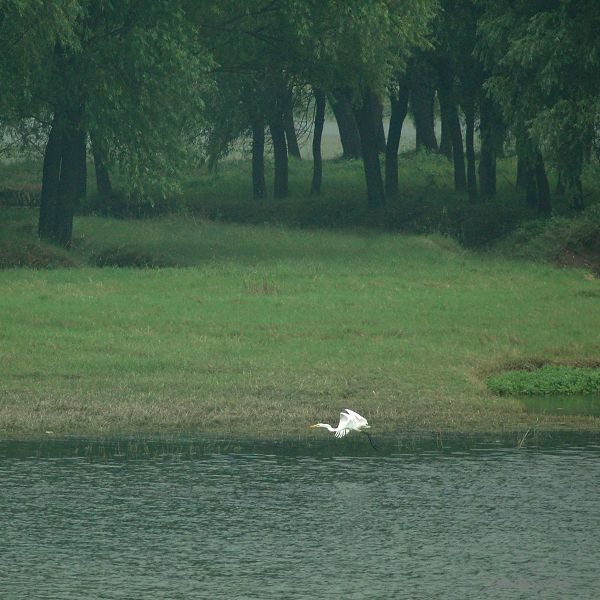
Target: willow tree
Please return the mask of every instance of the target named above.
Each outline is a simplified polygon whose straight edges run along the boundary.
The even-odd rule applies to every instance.
[[[234,142],[240,138],[252,137],[252,163],[253,195],[256,200],[265,197],[264,151],[269,139],[265,137],[265,131],[269,132],[274,159],[273,196],[279,199],[288,194],[288,154],[298,157],[299,153],[291,111],[295,100],[293,92],[299,81],[298,74],[301,69],[297,45],[297,24],[290,17],[290,0],[260,0],[250,3],[240,0],[225,0],[218,3],[202,0],[193,4],[192,14],[200,29],[201,43],[208,44],[214,58],[214,69],[217,85],[209,100],[211,107],[209,114],[209,137],[215,142],[211,145],[212,151],[222,156],[228,152]]]
[[[19,70],[24,81],[34,81],[28,113],[50,124],[44,155],[39,230],[41,238],[67,247],[71,244],[74,214],[85,189],[86,147],[89,132],[106,150],[110,159],[118,163],[124,180],[133,190],[141,190],[150,185],[167,186],[190,153],[200,120],[208,59],[198,49],[194,31],[185,15],[183,2],[167,0],[124,0],[117,3],[106,0],[61,1],[55,3],[37,2],[17,4],[28,9],[35,4],[41,10],[49,4],[54,26],[32,39],[30,31],[40,31],[49,17],[27,10],[13,23],[22,29],[14,35],[28,41],[37,60],[23,61],[16,52],[3,59],[2,73],[13,67]],[[5,26],[6,14],[3,10],[1,27]]]
[[[368,208],[376,212],[385,205],[385,195],[380,160],[380,132],[375,118],[377,98],[385,92],[391,80],[405,68],[407,59],[415,48],[426,45],[430,23],[437,6],[436,0],[377,0],[367,3],[360,0],[326,0],[322,2],[307,0],[291,1],[299,29],[300,44],[312,49],[314,60],[310,63],[320,81],[319,87],[327,92],[345,96],[351,103],[359,132],[367,190]]]
[[[551,208],[544,162],[548,161],[555,166],[572,191],[574,207],[581,208],[583,204],[581,174],[586,153],[594,146],[599,147],[600,104],[600,12],[594,0],[529,1],[487,0],[483,3],[485,11],[480,22],[481,52],[493,69],[487,88],[490,95],[499,102],[505,117],[516,138],[524,173],[532,182],[523,186],[530,191],[537,188],[538,206],[542,212],[549,212]]]
[[[57,42],[66,47],[75,44],[74,24],[80,12],[80,6],[78,0],[57,0],[53,3],[42,0],[31,0],[27,2],[20,0],[0,0],[0,124],[4,129],[4,133],[11,128],[22,130],[20,126],[24,120],[35,121],[42,126],[48,121],[45,112],[47,104],[47,90],[49,82],[48,58]]]

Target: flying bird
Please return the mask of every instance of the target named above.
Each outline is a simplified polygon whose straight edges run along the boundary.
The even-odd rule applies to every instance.
[[[356,431],[365,434],[368,438],[371,445],[375,450],[377,448],[371,436],[367,430],[370,426],[365,418],[356,412],[349,409],[346,409],[340,413],[340,418],[338,426],[334,428],[330,424],[324,423],[318,423],[311,426],[312,428],[320,427],[334,433],[336,438],[342,438],[352,431]]]

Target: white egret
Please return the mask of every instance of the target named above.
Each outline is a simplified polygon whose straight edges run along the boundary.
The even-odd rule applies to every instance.
[[[333,428],[330,424],[324,423],[318,423],[310,427],[314,428],[318,427],[327,429],[329,431],[334,433],[336,438],[342,438],[352,431],[356,431],[365,434],[368,438],[370,443],[374,449],[377,449],[371,436],[367,430],[370,426],[365,418],[356,412],[349,409],[345,409],[340,414],[340,419],[337,427]]]

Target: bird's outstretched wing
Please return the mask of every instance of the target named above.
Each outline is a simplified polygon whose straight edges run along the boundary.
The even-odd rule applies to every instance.
[[[365,418],[361,415],[350,409],[345,409],[345,411],[355,422],[359,427],[363,426],[368,424],[367,419]]]
[[[350,415],[345,412],[340,412],[340,418],[336,433],[335,432],[335,437],[339,438],[343,437],[349,433],[350,429],[347,427],[351,419]]]

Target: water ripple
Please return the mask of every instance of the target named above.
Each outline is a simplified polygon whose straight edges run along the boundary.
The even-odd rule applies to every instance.
[[[224,598],[449,598],[496,598],[593,599],[600,588],[597,562],[600,551],[598,531],[600,508],[600,448],[518,449],[508,448],[393,453],[384,455],[328,456],[275,453],[163,453],[144,457],[120,452],[96,461],[83,457],[26,457],[16,452],[0,455],[0,590],[5,598]]]

